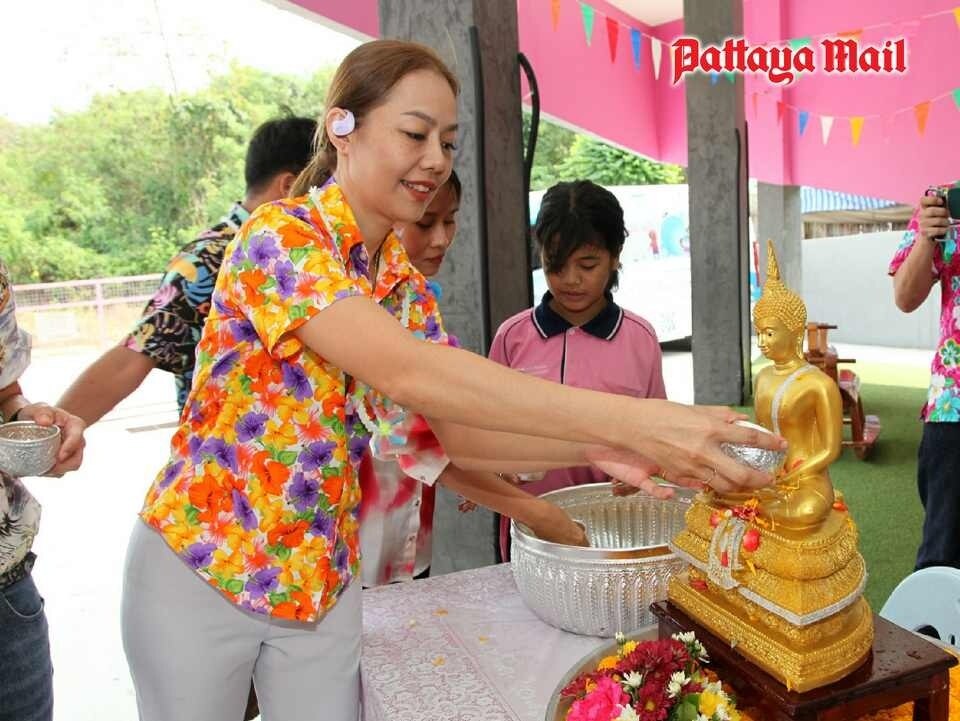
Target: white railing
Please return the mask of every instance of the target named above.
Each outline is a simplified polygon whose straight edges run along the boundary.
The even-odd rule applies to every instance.
[[[18,322],[33,335],[35,346],[62,346],[95,344],[102,348],[116,341],[131,329],[147,300],[151,298],[162,276],[158,274],[143,275],[21,285],[14,285]]]

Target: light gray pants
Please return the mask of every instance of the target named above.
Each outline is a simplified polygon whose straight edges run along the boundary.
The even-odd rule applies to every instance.
[[[138,519],[130,540],[125,568],[122,610],[123,644],[136,691],[140,721],[242,721],[252,676],[264,721],[356,721],[359,714],[359,670],[361,627],[360,581],[353,582],[327,614],[313,625],[274,619],[241,610],[202,580],[167,545],[158,534]]]

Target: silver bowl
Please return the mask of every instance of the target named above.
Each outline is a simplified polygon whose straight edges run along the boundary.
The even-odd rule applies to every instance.
[[[781,467],[786,457],[786,450],[768,450],[740,444],[723,443],[720,448],[726,455],[743,464],[760,471],[774,473]],[[735,424],[761,431],[765,433],[771,433],[767,428],[747,421],[736,421]]]
[[[42,475],[54,467],[60,444],[60,429],[56,426],[41,426],[31,421],[17,421],[0,425],[0,470],[14,477],[21,477]]]
[[[542,495],[565,510],[585,527],[590,544],[588,548],[552,543],[539,539],[523,524],[511,522],[511,566],[520,594],[529,608],[548,624],[576,634],[611,637],[618,632],[629,633],[654,624],[654,618],[648,609],[652,602],[665,599],[670,578],[686,566],[666,545],[684,526],[684,515],[694,494],[679,488],[675,498],[663,501],[641,493],[623,497],[612,495],[612,483],[572,486]]]

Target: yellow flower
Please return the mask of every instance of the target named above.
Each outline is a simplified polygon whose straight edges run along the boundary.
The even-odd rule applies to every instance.
[[[212,435],[222,438],[225,443],[232,444],[236,442],[236,430],[235,428],[239,410],[238,406],[234,403],[228,402],[223,405],[217,419]]]
[[[282,404],[278,409],[274,420],[267,424],[264,439],[264,443],[273,447],[283,449],[296,445],[297,441],[296,429],[294,425],[286,422],[289,418],[291,414],[289,408]]]
[[[709,718],[715,713],[718,707],[722,705],[723,699],[718,695],[710,691],[704,691],[700,693],[699,712]]]
[[[621,654],[622,656],[626,656],[632,652],[637,648],[638,644],[636,641],[629,641],[622,645]]]
[[[616,656],[609,656],[604,658],[599,662],[598,666],[598,670],[602,670],[611,669],[615,667],[619,661],[619,658]]]
[[[227,577],[233,577],[241,575],[244,571],[244,559],[242,553],[236,552],[229,554],[220,549],[214,551],[211,567],[212,572],[217,575]]]

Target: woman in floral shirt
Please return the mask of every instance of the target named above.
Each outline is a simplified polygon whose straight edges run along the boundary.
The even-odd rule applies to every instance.
[[[957,227],[950,222],[949,214],[940,197],[924,195],[890,264],[889,272],[894,278],[895,301],[902,311],[911,312],[923,304],[934,285],[939,284],[941,292],[940,340],[931,364],[931,381],[927,401],[922,410],[923,434],[918,456],[918,490],[925,512],[922,540],[917,554],[916,569],[932,566],[960,566],[960,256],[958,252]]]
[[[167,462],[150,489],[130,546],[124,584],[123,633],[142,721],[239,719],[251,672],[265,719],[355,721],[358,713],[360,622],[358,527],[357,463],[373,434],[378,446],[409,454],[402,467],[415,477],[419,450],[436,452],[433,430],[451,459],[466,470],[539,470],[595,462],[607,472],[661,494],[650,473],[688,484],[710,483],[721,489],[769,484],[771,478],[731,461],[719,448],[722,441],[779,448],[783,441],[729,423],[735,414],[578,390],[531,378],[449,345],[433,297],[391,230],[392,223],[416,221],[450,173],[457,126],[456,79],[431,50],[415,44],[382,40],[361,45],[346,58],[332,81],[318,154],[299,179],[292,199],[259,207],[227,249],[197,354],[193,386]]]

